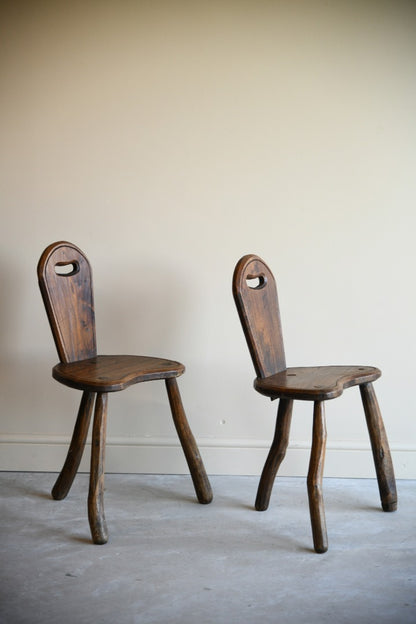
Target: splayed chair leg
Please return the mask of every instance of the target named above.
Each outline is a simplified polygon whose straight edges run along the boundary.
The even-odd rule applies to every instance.
[[[360,385],[360,391],[366,418],[372,449],[382,506],[384,511],[395,511],[397,508],[397,495],[394,471],[388,442],[381,414],[375,392],[372,383]]]
[[[258,488],[255,505],[256,511],[263,511],[268,508],[271,494],[276,475],[281,463],[285,456],[289,441],[289,437],[293,405],[293,400],[285,399],[281,398],[279,402],[274,438],[265,464],[262,473]]]
[[[107,406],[108,395],[105,393],[98,393],[96,399],[93,428],[92,436],[90,480],[88,500],[88,515],[92,538],[95,544],[105,544],[108,539],[107,529],[104,512],[104,465],[106,434]]]
[[[315,552],[319,553],[327,552],[328,544],[322,486],[326,440],[326,429],[324,403],[317,400],[314,404],[313,429],[312,444],[307,483],[311,522]]]
[[[185,456],[193,482],[198,500],[202,504],[207,504],[211,502],[213,497],[211,488],[200,453],[186,417],[181,398],[176,378],[169,378],[165,380],[171,410],[173,419]]]
[[[67,456],[63,467],[58,477],[52,490],[52,495],[55,500],[61,500],[66,497],[72,485],[82,458],[90,423],[95,394],[90,392],[85,391],[82,396],[77,418]]]

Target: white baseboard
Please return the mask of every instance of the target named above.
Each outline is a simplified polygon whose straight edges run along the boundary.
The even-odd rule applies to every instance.
[[[188,471],[181,447],[177,438],[110,438],[106,442],[106,472],[125,473],[182,474]],[[65,458],[69,441],[66,437],[53,436],[17,435],[2,435],[0,439],[0,471],[34,471],[59,472]],[[200,451],[208,474],[241,475],[260,475],[271,442],[259,440],[229,440],[208,438],[197,440]],[[375,474],[371,451],[369,445],[352,442],[329,442],[327,446],[324,473],[326,477],[365,478],[374,478]],[[295,442],[290,445],[285,459],[279,471],[281,476],[303,476],[307,474],[310,452],[309,443]],[[396,475],[397,479],[416,479],[416,447],[411,445],[390,445]],[[88,444],[79,470],[89,471],[89,446]]]

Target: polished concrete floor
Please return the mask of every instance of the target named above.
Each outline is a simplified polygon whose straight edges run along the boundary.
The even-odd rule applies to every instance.
[[[66,501],[52,501],[49,493],[56,475],[37,473],[0,473],[1,515],[0,552],[1,560],[0,595],[0,623],[5,624],[126,624],[182,624],[309,623],[400,624],[416,622],[416,481],[398,481],[399,509],[394,513],[382,513],[375,480],[324,479],[329,549],[323,556],[313,553],[305,479],[281,478],[276,482],[269,511],[260,513],[252,510],[258,481],[255,477],[211,477],[215,499],[210,506],[196,504],[189,476],[106,475],[105,507],[110,539],[106,546],[91,545],[86,512],[87,474],[78,476]]]

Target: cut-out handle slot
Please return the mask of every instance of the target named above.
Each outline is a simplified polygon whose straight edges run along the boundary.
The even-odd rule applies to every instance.
[[[71,276],[76,274],[79,270],[79,264],[76,260],[71,262],[60,262],[55,265],[55,271],[58,276]]]
[[[267,283],[267,277],[263,274],[261,274],[256,276],[254,275],[248,275],[246,279],[247,286],[251,289],[256,290],[258,290],[264,287]]]

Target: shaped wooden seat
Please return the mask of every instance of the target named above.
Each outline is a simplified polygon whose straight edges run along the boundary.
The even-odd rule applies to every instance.
[[[279,399],[275,435],[260,480],[255,506],[258,511],[267,510],[275,478],[288,446],[293,404],[294,400],[314,401],[312,447],[307,482],[314,547],[317,553],[327,552],[328,544],[323,500],[322,485],[326,439],[326,430],[324,402],[340,396],[345,388],[358,385],[360,390],[371,443],[383,511],[394,511],[397,507],[397,497],[394,472],[388,442],[372,382],[381,377],[380,369],[368,366],[328,366],[287,368],[284,347],[276,285],[273,275],[268,267],[257,255],[246,255],[237,263],[233,278],[233,295],[257,376],[253,387],[260,393],[272,399]]]
[[[52,374],[57,381],[83,392],[76,422],[66,460],[52,491],[54,499],[63,499],[68,494],[78,469],[83,454],[92,413],[94,407],[94,420],[92,434],[90,480],[88,500],[88,514],[93,543],[102,544],[107,543],[108,535],[104,512],[104,463],[108,393],[123,390],[133,384],[156,380],[164,380],[174,423],[189,467],[198,500],[202,505],[212,501],[212,492],[199,451],[185,415],[176,378],[184,373],[185,366],[178,362],[160,358],[129,355],[97,355],[94,306],[91,269],[87,258],[79,248],[69,242],[57,242],[47,247],[41,256],[38,265],[38,276],[40,288],[60,361],[53,369]]]
[[[52,371],[53,378],[62,383],[72,388],[94,392],[111,392],[123,390],[133,384],[153,380],[174,378],[184,373],[185,369],[184,365],[178,362],[155,357],[124,355],[117,356],[111,355],[102,355],[75,362],[57,364]]]
[[[374,381],[381,376],[381,371],[375,367],[341,366],[322,366],[318,367],[297,367],[290,368],[265,378],[255,379],[254,388],[260,393],[271,398],[284,398],[296,400],[318,400],[323,401],[335,398],[341,395],[344,389],[354,386]]]

